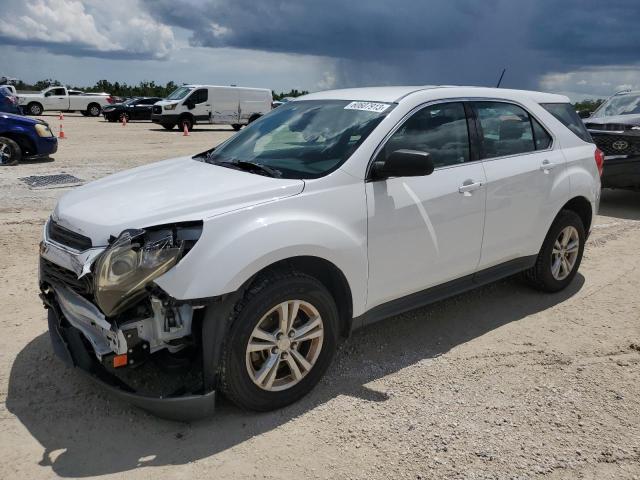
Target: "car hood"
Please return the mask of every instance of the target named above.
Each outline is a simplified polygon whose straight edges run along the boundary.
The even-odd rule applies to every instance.
[[[635,126],[640,126],[640,114],[627,114],[629,115],[624,115],[604,117],[592,117],[585,119],[585,123],[588,128],[593,128],[597,129],[598,126],[610,124],[622,125]]]
[[[299,194],[305,188],[302,180],[272,178],[205,163],[186,157],[151,164],[115,174],[75,189],[64,195],[58,203],[52,216],[60,225],[91,238],[94,246],[106,245],[110,236],[117,236],[127,228],[140,228],[182,221],[202,220],[242,208]]]
[[[0,118],[11,121],[11,123],[25,125],[30,126],[34,125],[38,123],[43,124],[48,124],[42,120],[26,117],[21,115],[4,112],[0,112]]]

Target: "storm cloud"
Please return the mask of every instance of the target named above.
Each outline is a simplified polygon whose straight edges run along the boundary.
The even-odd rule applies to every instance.
[[[66,0],[9,0],[4,11],[16,13],[0,19],[0,42],[23,47],[33,46],[58,54],[120,59],[180,60],[184,62],[191,58],[190,50],[235,51],[244,59],[272,54],[300,59],[300,67],[321,62],[326,66],[313,85],[301,85],[309,89],[372,84],[455,84],[494,85],[503,67],[507,69],[504,85],[517,88],[553,88],[559,91],[603,95],[622,85],[640,88],[640,56],[636,53],[640,42],[640,0],[371,0],[360,2],[345,0],[232,0],[189,1],[156,0],[114,1],[110,2]],[[211,72],[224,71],[226,65],[211,65]],[[624,78],[616,79],[616,72],[624,72]],[[287,72],[282,71],[282,81],[286,82]],[[254,75],[259,75],[261,66],[257,65]]]

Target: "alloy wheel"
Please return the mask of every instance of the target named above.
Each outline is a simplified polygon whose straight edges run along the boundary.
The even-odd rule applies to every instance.
[[[12,155],[12,151],[10,146],[4,143],[0,143],[0,165],[6,165],[10,163]]]
[[[577,229],[572,226],[566,226],[560,233],[554,243],[552,251],[551,273],[556,280],[561,281],[567,278],[572,271],[576,263],[578,257],[580,246],[580,238]]]
[[[324,336],[324,327],[322,317],[316,308],[308,302],[300,300],[289,300],[276,305],[262,317],[252,332],[246,348],[246,367],[250,377],[257,386],[266,391],[281,391],[291,388],[303,379],[315,365],[321,352]]]

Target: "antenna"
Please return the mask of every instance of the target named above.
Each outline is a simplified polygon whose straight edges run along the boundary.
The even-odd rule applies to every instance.
[[[506,71],[506,68],[503,69],[498,82],[496,86],[496,88],[500,88],[500,86]]]

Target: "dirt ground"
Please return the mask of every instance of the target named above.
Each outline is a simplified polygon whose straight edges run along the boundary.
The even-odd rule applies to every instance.
[[[37,255],[42,226],[57,200],[67,189],[29,190],[18,177],[66,172],[88,181],[140,164],[205,150],[233,133],[227,128],[202,127],[185,138],[180,131],[168,132],[149,123],[132,123],[125,127],[71,114],[63,120],[66,135],[53,162],[31,162],[0,169],[0,468],[0,479],[79,477],[146,479],[226,478],[321,479],[532,478],[639,479],[640,470],[640,194],[604,191],[600,215],[594,228],[579,275],[567,291],[553,295],[535,293],[517,280],[508,280],[377,324],[352,336],[341,348],[324,381],[302,401],[282,410],[265,414],[245,413],[222,400],[214,417],[191,424],[164,421],[117,401],[75,371],[65,368],[53,355],[46,330],[46,316],[37,295]],[[46,120],[57,127],[57,116],[45,116]]]

